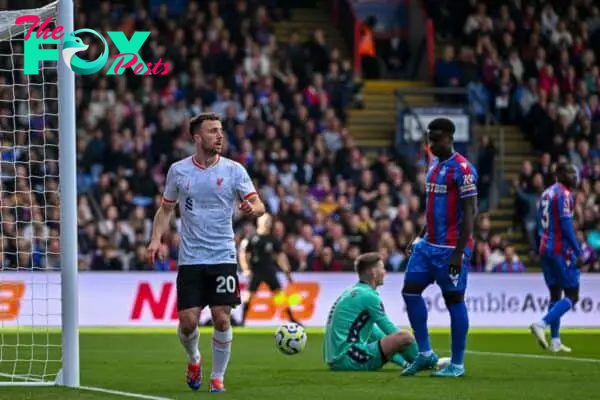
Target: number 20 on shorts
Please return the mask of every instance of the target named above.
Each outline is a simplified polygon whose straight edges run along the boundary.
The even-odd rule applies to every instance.
[[[217,276],[216,281],[216,293],[219,294],[234,293],[237,288],[236,281],[235,277],[230,275],[228,276],[220,275],[222,276]]]

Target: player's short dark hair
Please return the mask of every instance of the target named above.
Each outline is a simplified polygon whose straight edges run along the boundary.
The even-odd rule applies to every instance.
[[[360,255],[355,261],[355,269],[359,276],[360,275],[372,268],[377,266],[380,261],[382,260],[380,254],[376,252],[370,252]]]
[[[556,176],[561,175],[567,174],[572,167],[572,165],[571,163],[562,161],[557,164],[554,171]]]
[[[450,119],[446,118],[437,118],[430,122],[428,126],[428,130],[433,131],[440,131],[452,135],[454,134],[456,129],[454,123]]]
[[[191,135],[195,134],[202,125],[204,121],[220,121],[221,117],[217,113],[211,112],[201,113],[191,118],[189,122],[190,130]]]

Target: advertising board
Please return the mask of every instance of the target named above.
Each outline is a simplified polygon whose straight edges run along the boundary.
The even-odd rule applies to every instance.
[[[110,326],[115,327],[162,327],[175,326],[177,321],[175,273],[166,272],[130,273],[90,273],[79,274],[80,325],[86,327]],[[470,274],[467,298],[471,327],[523,327],[540,318],[548,309],[548,298],[541,274]],[[330,307],[342,290],[357,281],[354,273],[299,273],[294,275],[295,281],[276,298],[263,287],[252,302],[248,317],[248,326],[275,326],[286,320],[285,308],[290,303],[296,317],[309,327],[323,327]],[[60,297],[60,275],[56,273],[4,273],[0,274],[0,325],[5,326],[59,326],[61,306]],[[563,320],[563,326],[582,327],[600,327],[600,275],[583,274],[580,301]],[[409,325],[401,293],[403,274],[388,274],[385,285],[378,290],[392,320],[401,327]],[[431,327],[446,327],[450,324],[443,299],[437,287],[433,286],[424,293],[429,311],[429,322]],[[241,320],[241,306],[234,310],[233,317],[236,321]],[[202,314],[201,323],[209,319],[209,313],[207,309]],[[242,290],[247,285],[242,278]]]

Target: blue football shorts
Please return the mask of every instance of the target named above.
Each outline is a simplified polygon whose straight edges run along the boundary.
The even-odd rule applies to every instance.
[[[575,264],[575,259],[567,259],[563,256],[549,255],[542,255],[540,260],[545,282],[548,287],[559,287],[562,289],[567,289],[578,288],[580,284],[580,269]]]
[[[449,270],[449,264],[451,256],[454,252],[454,248],[439,247],[431,244],[421,240],[413,246],[412,253],[407,264],[405,276],[405,282],[413,282],[422,284],[427,286],[435,282],[443,292],[466,292],[468,277],[469,261],[471,254],[470,250],[465,251],[463,259],[463,264],[459,276],[454,280],[450,277]]]

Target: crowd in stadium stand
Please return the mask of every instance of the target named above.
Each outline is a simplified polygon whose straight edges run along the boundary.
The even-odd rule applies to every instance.
[[[143,60],[162,60],[174,66],[172,73],[162,76],[81,76],[77,77],[79,226],[80,266],[82,270],[175,270],[179,238],[176,222],[165,238],[166,260],[147,265],[146,252],[153,212],[160,203],[166,172],[170,164],[194,151],[186,125],[190,116],[210,110],[222,114],[229,145],[226,155],[242,163],[251,174],[270,212],[278,216],[274,229],[295,271],[335,271],[352,269],[352,260],[361,252],[375,250],[383,252],[389,272],[402,270],[408,244],[423,223],[423,195],[424,167],[407,168],[385,153],[372,163],[355,147],[344,125],[346,110],[356,102],[357,87],[350,60],[342,59],[339,49],[330,49],[322,31],[317,31],[309,42],[301,43],[296,35],[289,38],[275,38],[273,24],[277,19],[289,17],[290,10],[278,9],[279,2],[235,1],[235,8],[216,1],[201,3],[192,1],[180,10],[163,6],[149,10],[139,2],[112,3],[105,1],[79,4],[82,11],[96,6],[96,13],[78,15],[76,26],[119,31],[149,30],[153,32],[141,53]],[[24,75],[5,64],[0,70],[0,114],[16,117],[0,119],[2,136],[2,240],[1,265],[6,268],[51,268],[59,265],[56,133],[56,104],[48,99],[57,96],[51,69],[44,69],[44,85],[14,86],[26,82]],[[454,61],[449,47],[445,67],[438,70],[438,84],[470,85],[489,95],[500,119],[535,127],[540,118],[552,121],[552,102],[544,102],[539,85],[548,68],[534,58],[541,45],[550,61],[563,42],[554,38],[560,24],[544,15],[529,18],[529,7],[521,19],[512,8],[488,11],[481,3],[463,26],[469,39],[461,44],[460,61]],[[582,167],[585,189],[600,194],[595,181],[594,141],[585,142],[585,121],[593,133],[596,108],[592,95],[569,103],[568,85],[560,85],[558,92],[550,85],[557,115],[577,107],[567,143],[572,143],[568,155]],[[472,261],[474,271],[519,272],[525,268],[512,249],[490,232],[488,216],[481,215],[476,230],[478,241]],[[575,64],[577,77],[585,77],[585,91],[595,84],[594,68],[585,69],[593,55],[585,50],[598,9],[592,9],[586,39],[572,32],[572,45],[566,61],[583,60]],[[581,204],[589,256],[600,250],[600,234],[594,195],[589,194]],[[481,178],[480,189],[485,201],[493,173],[492,145],[484,143],[477,162]],[[236,240],[252,233],[254,223],[235,216]],[[18,102],[11,90],[17,86],[25,98],[46,100]],[[566,23],[568,32],[582,24],[571,19]],[[530,30],[538,35],[526,42],[521,35]],[[23,104],[35,111],[23,120]],[[560,155],[548,148],[552,161]],[[553,123],[558,137],[565,137]],[[562,69],[556,69],[563,83]],[[532,141],[541,133],[533,131]]]
[[[235,2],[235,8],[219,2],[192,2],[178,14],[164,5],[153,12],[140,6],[134,15],[126,8],[103,1],[94,13],[77,15],[77,26],[125,32],[129,36],[134,29],[153,32],[140,55],[145,60],[161,60],[174,66],[173,72],[165,76],[103,75],[77,76],[78,211],[80,266],[84,270],[175,270],[178,244],[177,221],[163,242],[169,257],[148,266],[146,254],[153,214],[160,203],[167,168],[175,161],[194,152],[187,124],[189,117],[208,110],[222,114],[228,142],[227,155],[243,164],[249,170],[269,211],[278,217],[273,231],[281,241],[295,271],[335,271],[352,269],[352,260],[362,251],[377,250],[385,251],[388,270],[397,271],[406,255],[406,247],[422,221],[423,170],[418,172],[418,184],[411,183],[403,170],[385,153],[372,165],[353,143],[344,125],[345,110],[354,103],[357,88],[350,61],[340,57],[340,50],[328,48],[323,32],[318,30],[308,43],[300,43],[296,35],[289,38],[274,38],[273,21],[289,14],[268,6],[274,2]],[[17,86],[28,82],[22,73],[4,64],[1,108],[4,115],[23,117],[4,119],[2,151],[4,176],[2,194],[2,265],[6,268],[51,268],[59,266],[56,130],[56,103],[31,101],[31,107],[47,107],[29,115],[11,96],[13,87],[39,99],[57,97],[52,68],[45,68],[42,85]],[[235,227],[238,241],[254,229],[253,223],[235,215]],[[17,41],[12,44],[13,60],[23,51]],[[40,181],[26,178],[40,175]],[[93,43],[89,51],[98,52]]]
[[[489,108],[503,124],[519,124],[539,154],[539,162],[525,161],[520,178],[514,183],[516,210],[513,229],[522,230],[529,243],[533,259],[539,238],[536,214],[537,201],[544,188],[553,183],[553,165],[560,160],[569,160],[579,168],[581,179],[581,188],[577,195],[576,221],[579,239],[583,244],[587,265],[585,269],[600,271],[598,256],[600,252],[600,171],[600,77],[596,63],[600,48],[600,18],[599,7],[594,1],[576,1],[544,2],[522,1],[519,9],[512,1],[492,8],[488,2],[476,2],[462,11],[452,3],[454,20],[464,21],[462,32],[448,22],[443,3],[437,14],[441,36],[462,38],[446,48],[444,59],[438,61],[436,80],[442,86],[466,86],[489,103]],[[502,248],[498,237],[482,238],[478,246],[480,254],[494,253]],[[504,252],[513,253],[509,246],[504,246]],[[459,56],[454,56],[457,49]]]

